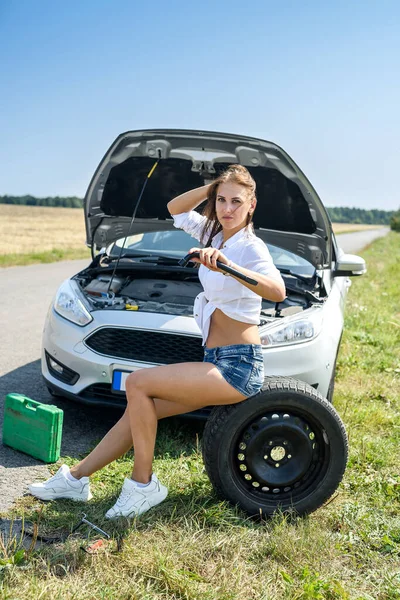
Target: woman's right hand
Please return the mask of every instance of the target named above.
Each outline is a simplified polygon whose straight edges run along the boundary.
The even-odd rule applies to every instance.
[[[223,273],[223,271],[217,267],[216,262],[217,260],[224,264],[229,266],[231,262],[219,249],[210,247],[206,248],[191,248],[188,253],[199,252],[200,256],[201,257],[190,259],[194,262],[199,263],[211,270]]]

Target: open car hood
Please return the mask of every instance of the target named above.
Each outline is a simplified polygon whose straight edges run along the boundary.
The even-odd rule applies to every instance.
[[[156,160],[161,159],[146,186],[130,231],[131,235],[141,232],[174,229],[173,222],[166,205],[174,197],[186,191],[208,183],[230,164],[239,163],[246,166],[256,181],[257,205],[253,220],[256,234],[265,241],[289,250],[301,256],[318,268],[329,266],[331,259],[331,241],[332,231],[329,217],[318,195],[303,173],[288,155],[276,144],[250,137],[221,133],[190,130],[159,130],[129,131],[120,135],[111,146],[100,163],[90,183],[84,202],[87,244],[101,248],[127,235],[132,216],[144,183]],[[203,204],[197,210],[201,211]]]

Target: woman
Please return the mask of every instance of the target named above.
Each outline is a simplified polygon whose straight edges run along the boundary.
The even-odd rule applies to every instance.
[[[275,267],[265,244],[255,236],[251,221],[256,206],[255,183],[247,169],[240,165],[232,165],[210,184],[187,192],[171,200],[167,205],[176,226],[186,231],[206,246],[202,249],[192,248],[190,252],[199,251],[199,278],[205,290],[195,300],[194,315],[202,333],[205,350],[204,363],[192,362],[141,369],[130,374],[126,382],[127,408],[123,416],[89,455],[70,469],[64,464],[55,475],[44,483],[29,485],[30,492],[41,499],[72,498],[78,500],[90,500],[89,476],[134,447],[134,464],[131,478],[126,478],[120,495],[116,503],[106,514],[106,518],[138,516],[167,497],[168,491],[152,472],[152,465],[158,420],[170,416],[188,412],[210,405],[237,403],[260,390],[264,381],[263,360],[258,329],[262,297],[281,302],[285,296],[285,287],[279,272]],[[256,286],[225,275],[216,265],[217,260],[258,281]],[[208,198],[203,216],[192,210]]]

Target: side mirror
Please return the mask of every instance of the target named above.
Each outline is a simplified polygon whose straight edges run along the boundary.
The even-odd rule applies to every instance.
[[[367,270],[365,260],[359,256],[355,255],[347,254],[341,254],[338,258],[336,262],[336,267],[333,273],[333,277],[344,277],[359,276],[365,274]]]

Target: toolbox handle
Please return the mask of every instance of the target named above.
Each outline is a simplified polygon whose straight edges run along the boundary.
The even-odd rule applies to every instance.
[[[28,398],[25,398],[24,401],[24,406],[30,410],[36,411],[36,406],[33,405],[36,404],[36,405],[41,404]]]

